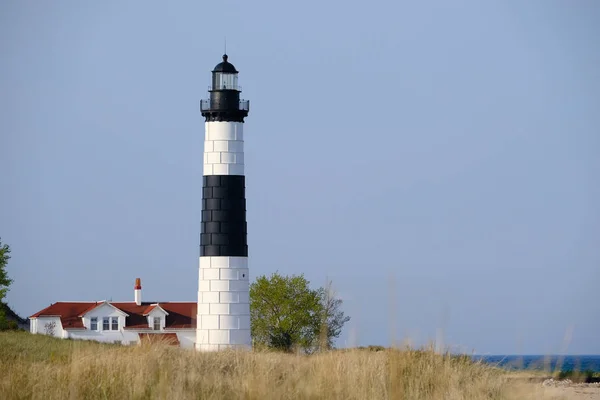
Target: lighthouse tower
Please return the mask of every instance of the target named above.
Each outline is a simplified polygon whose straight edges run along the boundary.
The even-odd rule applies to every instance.
[[[216,65],[212,73],[212,85],[209,89],[209,99],[200,101],[200,110],[205,120],[202,214],[199,269],[199,281],[196,344],[196,350],[209,351],[251,346],[250,323],[248,258],[244,166],[244,137],[243,133],[244,119],[249,113],[249,101],[240,99],[241,88],[238,84],[238,72],[228,60],[228,56],[223,54],[223,61]]]

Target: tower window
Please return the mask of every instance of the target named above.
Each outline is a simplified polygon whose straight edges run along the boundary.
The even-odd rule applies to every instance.
[[[98,329],[98,318],[96,317],[92,317],[91,320],[90,326],[90,330],[95,331],[99,330]]]
[[[160,330],[161,328],[161,321],[160,317],[154,317],[153,322],[153,329],[156,330]]]

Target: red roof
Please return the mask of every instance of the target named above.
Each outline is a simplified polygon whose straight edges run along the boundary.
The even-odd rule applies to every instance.
[[[179,329],[189,328],[196,329],[197,303],[184,303],[180,302],[178,303],[172,302],[174,303],[159,303],[159,306],[169,313],[166,320],[166,328]]]
[[[29,318],[34,318],[42,316],[60,316],[63,328],[84,328],[82,320],[80,316],[84,314],[88,311],[94,308],[101,303],[95,302],[62,302],[58,303],[55,303],[33,315]]]
[[[143,315],[147,315],[155,308],[156,308],[157,305],[153,305],[155,304],[149,306],[144,310]]]
[[[64,329],[77,328],[83,329],[84,327],[81,316],[100,305],[104,304],[104,302],[57,302],[33,315],[29,318],[34,318],[46,316],[59,316]],[[157,304],[167,312],[165,327],[167,329],[175,329],[196,328],[196,322],[197,304],[190,302],[166,302]],[[134,302],[107,302],[127,314],[125,329],[151,329],[145,315],[155,308],[156,303],[144,302],[139,306]]]

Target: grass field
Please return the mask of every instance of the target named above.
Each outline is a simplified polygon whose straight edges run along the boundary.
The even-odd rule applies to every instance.
[[[367,350],[340,350],[309,356],[262,352],[236,352],[202,353],[161,345],[129,346],[108,345],[91,342],[63,340],[21,332],[0,332],[0,399],[409,399],[413,400],[426,399],[539,399],[540,394],[515,388],[506,372],[481,364],[475,364],[465,357],[442,356],[430,351],[400,350],[371,351]]]

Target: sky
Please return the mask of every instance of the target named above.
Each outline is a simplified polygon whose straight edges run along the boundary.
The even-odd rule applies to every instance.
[[[206,97],[213,67],[221,61],[226,37],[229,59],[238,69],[243,98],[251,100],[245,135],[248,237],[251,279],[273,273],[304,274],[315,288],[331,280],[350,319],[336,345],[387,345],[407,341],[418,347],[436,339],[453,350],[489,354],[600,354],[600,118],[600,3],[592,0],[572,2],[564,1],[317,1],[133,2],[3,1],[0,10],[0,237],[13,251],[6,271],[14,281],[6,300],[17,313],[26,317],[57,301],[133,300],[134,279],[141,277],[146,301],[195,301],[197,297],[204,125],[198,102]]]

